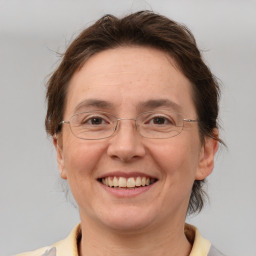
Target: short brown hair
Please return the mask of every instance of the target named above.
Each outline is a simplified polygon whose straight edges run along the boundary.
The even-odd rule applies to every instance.
[[[148,11],[140,11],[121,18],[120,19],[112,15],[106,15],[101,18],[95,23],[83,31],[71,44],[66,51],[59,66],[49,79],[46,97],[48,101],[48,107],[45,122],[46,130],[48,134],[53,135],[59,132],[59,123],[62,122],[65,106],[67,90],[69,82],[75,71],[79,70],[90,57],[95,54],[108,49],[132,45],[153,47],[162,50],[174,58],[180,69],[186,77],[190,80],[193,90],[193,98],[199,121],[199,130],[203,144],[205,136],[211,137],[221,142],[214,133],[214,129],[218,127],[217,119],[218,117],[219,86],[217,81],[202,59],[200,52],[197,47],[195,39],[189,29],[184,26],[161,15]],[[200,212],[203,207],[206,194],[202,188],[205,181],[196,180],[193,185],[188,210],[188,214]]]

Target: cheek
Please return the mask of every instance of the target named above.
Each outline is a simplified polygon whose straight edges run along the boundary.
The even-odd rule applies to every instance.
[[[197,169],[198,161],[198,150],[196,144],[191,141],[187,140],[183,140],[177,137],[177,139],[173,138],[168,141],[164,141],[160,144],[151,145],[150,149],[151,158],[153,161],[153,165],[157,167],[157,168],[161,174],[161,179],[160,181],[162,186],[161,191],[158,196],[158,200],[162,202],[161,207],[159,207],[164,214],[168,215],[178,211],[182,213],[186,212],[191,192],[192,187],[195,179],[195,174]]]
[[[81,182],[81,177],[95,176],[94,170],[96,170],[100,159],[104,153],[105,148],[103,143],[98,143],[87,141],[80,140],[75,138],[64,145],[63,149],[64,161],[64,167],[67,174],[68,179],[69,183],[75,181],[76,183]],[[88,181],[91,179],[85,179]]]
[[[194,143],[192,138],[189,142],[189,140],[181,140],[177,136],[177,139],[173,138],[172,137],[172,141],[167,141],[158,145],[159,146],[152,147],[151,153],[156,163],[160,169],[165,180],[167,185],[171,187],[176,185],[181,187],[184,186],[192,186],[194,180],[198,165],[199,161],[199,148],[194,145],[200,145]]]
[[[96,191],[94,189],[98,166],[100,159],[104,153],[105,149],[103,143],[92,143],[74,139],[75,140],[70,141],[63,145],[64,167],[67,176],[67,180],[71,191],[79,207],[83,207],[90,206],[91,202],[90,198],[94,195]]]

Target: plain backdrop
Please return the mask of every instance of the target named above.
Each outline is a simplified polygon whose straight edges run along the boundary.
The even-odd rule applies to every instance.
[[[208,192],[210,196],[210,202],[203,212],[187,221],[198,226],[202,234],[224,253],[231,256],[256,256],[256,170],[255,166],[256,152],[256,2],[243,0],[238,1],[218,0],[165,0],[138,1],[124,0],[29,0],[0,0],[0,171],[0,256],[10,255],[48,245],[65,237],[79,221],[78,211],[65,197],[59,180],[54,149],[44,130],[44,118],[46,110],[45,98],[45,85],[48,76],[60,61],[56,52],[62,52],[75,36],[84,28],[105,14],[109,13],[121,16],[143,9],[151,9],[187,25],[194,33],[205,60],[213,72],[221,81],[222,93],[220,117],[222,127],[221,134],[229,149],[222,148],[217,156],[214,172],[208,180]]]

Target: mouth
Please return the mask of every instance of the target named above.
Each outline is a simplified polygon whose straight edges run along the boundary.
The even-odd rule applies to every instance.
[[[157,183],[157,179],[144,176],[128,177],[129,178],[123,177],[113,176],[109,176],[107,177],[99,178],[98,181],[104,185],[108,187],[110,187],[120,189],[134,189],[142,187],[146,187],[155,183],[156,181]]]

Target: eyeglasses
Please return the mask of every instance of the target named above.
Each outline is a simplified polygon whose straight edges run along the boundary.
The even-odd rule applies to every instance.
[[[59,123],[60,129],[63,124],[69,124],[71,131],[75,137],[86,140],[98,140],[110,137],[115,134],[118,129],[120,121],[125,120],[130,120],[135,121],[135,125],[136,129],[142,137],[154,139],[161,139],[170,138],[179,135],[182,131],[184,126],[184,122],[198,122],[198,120],[187,119],[183,119],[180,114],[174,112],[170,113],[160,112],[145,112],[140,114],[134,119],[122,118],[118,118],[113,115],[109,113],[98,111],[91,111],[89,112],[84,112],[76,114],[71,117],[69,121],[62,121]]]

